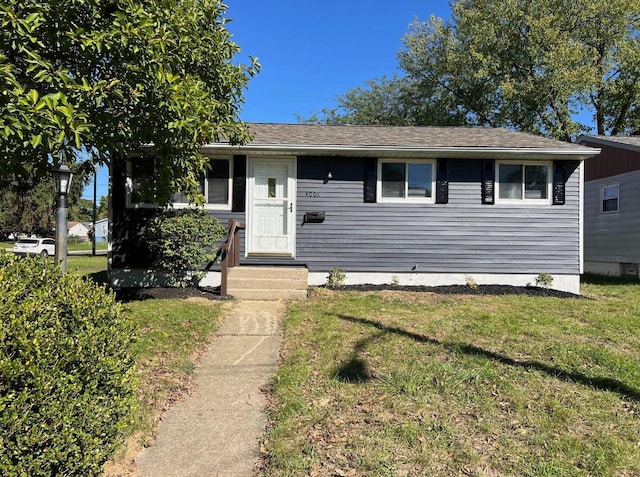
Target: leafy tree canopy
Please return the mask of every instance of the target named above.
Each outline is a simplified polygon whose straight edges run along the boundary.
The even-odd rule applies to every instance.
[[[118,155],[134,152],[153,143],[159,162],[155,196],[166,201],[175,189],[195,192],[199,176],[205,163],[198,150],[202,144],[222,136],[236,144],[247,140],[247,132],[238,115],[247,81],[260,67],[252,57],[250,66],[234,64],[232,60],[239,50],[226,27],[225,6],[218,0],[6,0],[0,6],[0,111],[0,176],[26,177],[47,175],[49,168],[64,156],[72,163],[83,148],[103,164]]]
[[[55,217],[54,203],[55,199],[55,190],[53,177],[34,177],[30,180],[22,180],[6,179],[0,180],[0,240],[12,235],[17,236],[24,234],[34,234],[40,236],[52,236]],[[68,196],[70,211],[69,220],[88,220],[74,215],[81,207],[81,197],[83,189],[90,181],[92,170],[90,162],[72,164],[74,176]]]
[[[369,80],[365,82],[365,87],[357,87],[337,97],[338,108],[324,108],[319,115],[315,115],[309,118],[298,117],[299,121],[309,123],[322,123],[338,125],[356,124],[405,126],[423,125],[455,126],[465,123],[465,112],[455,104],[455,98],[449,95],[445,95],[433,88],[427,93],[417,82],[406,76],[402,77],[395,76],[391,78],[383,77],[376,80]]]
[[[581,132],[590,132],[590,124],[582,124],[576,119],[581,112],[592,115],[597,134],[640,134],[640,0],[453,0],[451,19],[445,20],[433,16],[426,22],[415,20],[404,38],[404,47],[399,54],[399,66],[406,72],[406,77],[369,81],[366,89],[356,88],[338,98],[338,108],[324,110],[322,117],[310,121],[336,123],[370,123],[433,125],[481,125],[509,127],[569,141]]]

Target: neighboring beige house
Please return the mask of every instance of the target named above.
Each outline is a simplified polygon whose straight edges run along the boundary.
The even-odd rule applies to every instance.
[[[86,240],[90,239],[88,234],[91,226],[82,222],[68,222],[68,237],[77,237]]]

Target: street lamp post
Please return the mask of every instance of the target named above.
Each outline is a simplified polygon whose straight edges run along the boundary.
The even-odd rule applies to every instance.
[[[55,227],[56,231],[55,240],[55,262],[60,268],[62,272],[66,272],[67,268],[67,254],[68,252],[67,239],[68,232],[67,228],[68,206],[67,195],[69,191],[73,175],[69,166],[63,162],[59,167],[52,170],[55,179],[56,193],[56,218]]]

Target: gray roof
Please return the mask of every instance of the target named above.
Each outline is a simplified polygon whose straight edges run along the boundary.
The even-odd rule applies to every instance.
[[[577,139],[578,143],[586,142],[601,145],[617,147],[634,151],[640,152],[640,136],[615,136],[593,135],[584,135]]]
[[[588,158],[600,152],[596,149],[502,128],[470,127],[426,127],[404,126],[342,126],[307,124],[253,123],[247,123],[253,138],[247,145],[238,148],[246,152],[257,151],[274,154],[288,152],[292,154],[337,154],[348,151],[348,155],[361,155],[375,153],[380,157],[387,156],[478,157],[548,158],[552,156],[567,155],[579,158]],[[211,149],[230,148],[224,142],[205,146],[204,150]]]

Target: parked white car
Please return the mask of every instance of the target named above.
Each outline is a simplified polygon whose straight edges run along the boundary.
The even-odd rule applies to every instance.
[[[45,257],[55,254],[55,241],[51,238],[25,238],[19,240],[14,244],[13,251],[14,253],[22,256],[33,255],[38,255]]]

